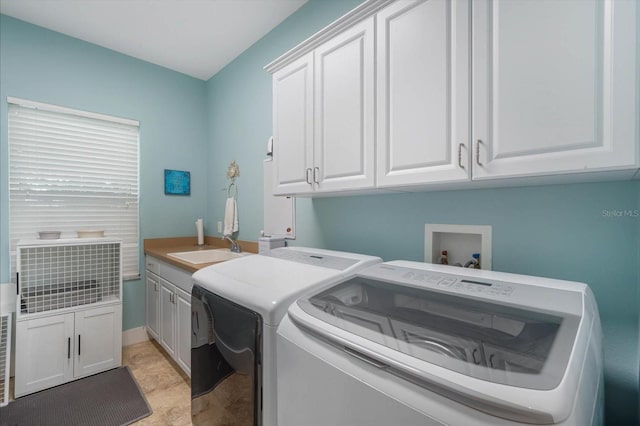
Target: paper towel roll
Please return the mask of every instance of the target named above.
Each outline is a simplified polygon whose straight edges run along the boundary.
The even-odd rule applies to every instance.
[[[204,238],[203,219],[199,217],[195,223],[197,231],[197,244],[200,245],[204,245]]]

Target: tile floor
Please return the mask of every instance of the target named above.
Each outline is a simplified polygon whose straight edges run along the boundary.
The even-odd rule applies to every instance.
[[[153,340],[123,347],[123,365],[128,365],[143,391],[153,411],[152,415],[133,424],[142,426],[147,425],[156,425],[187,426],[191,425],[191,406],[190,379],[182,371],[180,367],[161,350],[159,344]]]

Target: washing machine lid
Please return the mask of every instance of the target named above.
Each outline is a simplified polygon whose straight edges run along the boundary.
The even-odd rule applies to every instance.
[[[576,337],[583,308],[582,292],[502,281],[487,274],[483,277],[454,275],[454,268],[445,268],[445,272],[428,271],[385,264],[380,264],[335,285],[298,300],[297,305],[308,315],[349,334],[373,343],[371,350],[381,345],[392,350],[389,354],[399,354],[408,371],[420,371],[425,362],[480,380],[522,388],[538,390],[549,390],[558,386],[565,374]],[[294,320],[300,320],[300,315],[293,314]]]
[[[213,265],[202,269],[193,274],[194,283],[217,295],[253,310],[261,315],[265,324],[276,326],[284,316],[289,305],[302,294],[311,288],[352,274],[356,271],[382,261],[378,257],[326,250],[297,247],[272,249],[267,255],[247,256]]]

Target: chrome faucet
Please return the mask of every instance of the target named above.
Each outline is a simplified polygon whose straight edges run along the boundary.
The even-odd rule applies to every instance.
[[[232,239],[230,235],[225,235],[224,237],[223,235],[223,240],[227,240],[231,243],[231,247],[230,251],[232,252],[239,253],[243,250],[242,249],[239,243],[233,239]]]

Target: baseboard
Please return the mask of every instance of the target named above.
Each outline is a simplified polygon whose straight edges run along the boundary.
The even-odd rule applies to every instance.
[[[149,337],[146,330],[146,327],[142,326],[123,331],[122,338],[122,347],[127,346],[143,342],[149,340]]]

